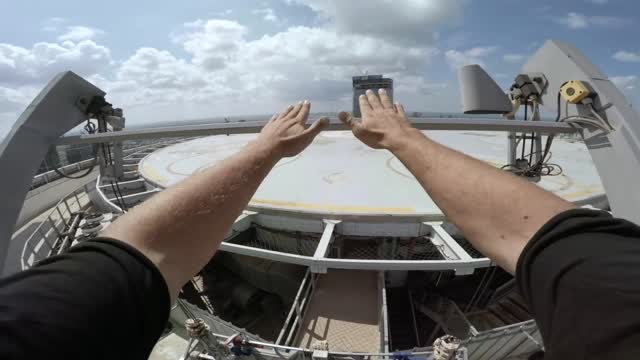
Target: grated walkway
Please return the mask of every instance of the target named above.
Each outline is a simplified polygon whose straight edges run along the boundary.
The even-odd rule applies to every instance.
[[[356,270],[333,270],[317,278],[315,294],[311,300],[298,337],[298,347],[310,348],[316,342],[326,340],[331,351],[345,351],[379,353],[380,349],[379,315],[381,311],[378,302],[378,277],[377,272]]]

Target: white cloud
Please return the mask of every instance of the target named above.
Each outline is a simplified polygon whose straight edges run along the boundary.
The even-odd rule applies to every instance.
[[[520,63],[524,60],[526,56],[521,54],[505,54],[503,57],[504,61],[510,63]]]
[[[40,90],[40,87],[31,86],[9,87],[0,86],[0,141],[2,140],[20,114],[24,111],[26,107],[33,99]]]
[[[463,51],[453,50],[449,50],[445,52],[445,58],[454,71],[463,66],[473,64],[477,64],[483,66],[485,65],[484,60],[487,56],[493,53],[498,49],[494,46],[489,46],[485,47],[476,47]]]
[[[427,76],[432,59],[439,54],[438,50],[423,43],[403,43],[369,34],[336,31],[334,27],[291,27],[284,31],[255,38],[250,37],[248,29],[236,21],[212,19],[186,23],[180,31],[170,35],[171,40],[184,49],[181,53],[148,47],[139,49],[119,63],[112,62],[109,50],[91,40],[77,42],[39,43],[30,49],[7,44],[0,45],[0,85],[10,89],[28,85],[38,89],[57,72],[69,69],[76,71],[107,92],[109,101],[124,108],[129,121],[150,121],[271,112],[277,111],[293,101],[307,98],[314,102],[314,111],[333,111],[351,108],[351,76],[363,73],[381,73],[395,79],[395,97],[411,109],[446,110],[457,106],[457,97],[451,95],[457,85],[446,82],[432,82]],[[0,106],[16,110],[25,106],[24,99],[32,99],[32,92],[20,98],[16,92],[0,91]],[[468,56],[482,58],[492,52],[493,48],[474,48],[464,52]]]
[[[70,26],[66,28],[66,32],[57,37],[60,42],[69,41],[78,42],[84,40],[88,40],[93,39],[99,35],[104,34],[104,31],[99,29],[83,26]]]
[[[269,8],[265,8],[261,9],[256,9],[252,11],[255,14],[262,16],[262,17],[265,21],[274,22],[278,22],[279,20],[273,9]]]
[[[640,53],[631,52],[625,51],[617,51],[613,56],[613,58],[619,61],[624,62],[640,62]]]
[[[618,76],[610,77],[609,80],[613,82],[615,85],[621,89],[628,90],[633,90],[637,87],[638,81],[638,80],[637,76],[633,75],[629,76]]]
[[[640,79],[635,75],[629,75],[625,76],[615,76],[609,78],[623,93],[627,99],[631,104],[636,106],[640,105]]]
[[[432,84],[424,75],[431,60],[439,51],[429,47],[407,46],[366,36],[353,34],[339,34],[330,29],[303,27],[292,27],[285,31],[255,39],[248,39],[246,28],[237,22],[224,20],[202,20],[186,24],[182,33],[172,35],[173,41],[182,46],[189,56],[183,59],[169,52],[151,48],[141,49],[123,63],[116,73],[116,79],[101,84],[104,79],[96,79],[116,102],[130,111],[161,104],[170,109],[160,114],[160,118],[187,118],[224,114],[229,115],[278,111],[287,103],[306,98],[314,101],[314,111],[345,109],[350,108],[351,76],[367,71],[371,73],[382,73],[397,80],[396,97],[421,108],[426,97],[432,97],[450,88],[440,83]],[[340,103],[342,108],[335,108]]]
[[[585,29],[593,26],[598,27],[618,27],[630,24],[629,20],[625,18],[612,16],[590,16],[574,12],[570,12],[564,17],[557,17],[553,18],[554,21],[567,27],[567,28],[575,30],[580,29]]]
[[[210,70],[222,68],[236,56],[238,48],[244,42],[244,37],[247,33],[247,28],[237,22],[229,20],[224,20],[215,19],[207,21],[199,20],[185,24],[185,32],[172,36],[174,42],[182,45],[187,52],[193,55],[193,62]]]
[[[29,49],[9,44],[0,43],[0,84],[20,85],[37,83],[41,84],[47,81],[57,73],[62,71],[71,70],[85,76],[92,75],[104,70],[111,62],[111,57],[109,49],[90,40],[84,40],[77,43],[66,41],[60,44],[43,42],[35,44]]]
[[[359,1],[329,0],[288,0],[295,2],[305,4],[335,25],[338,31],[357,34],[370,35],[403,42],[428,43],[432,40],[434,26],[455,22],[459,19],[467,0],[367,0],[366,5]]]

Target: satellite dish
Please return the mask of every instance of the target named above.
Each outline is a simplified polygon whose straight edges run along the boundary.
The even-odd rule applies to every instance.
[[[465,114],[505,114],[512,111],[512,103],[508,97],[491,77],[478,64],[464,66],[458,70],[458,78],[461,91],[463,106],[463,110]]]

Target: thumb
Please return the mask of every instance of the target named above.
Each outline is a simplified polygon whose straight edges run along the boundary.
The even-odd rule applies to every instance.
[[[343,111],[338,114],[338,116],[339,120],[351,130],[353,131],[358,129],[359,125],[360,125],[358,121],[353,119],[352,115],[348,112]]]
[[[315,122],[308,128],[303,132],[303,136],[311,136],[312,138],[319,134],[321,131],[329,125],[329,118],[325,117],[321,118]]]

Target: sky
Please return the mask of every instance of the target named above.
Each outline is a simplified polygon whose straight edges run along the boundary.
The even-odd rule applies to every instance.
[[[100,6],[77,0],[49,1],[22,0],[3,6],[3,20],[0,24],[0,136],[4,134],[39,91],[58,72],[72,70],[107,92],[107,100],[124,109],[128,122],[138,124],[210,117],[276,113],[291,102],[309,99],[315,112],[349,110],[351,105],[351,75],[382,74],[394,78],[395,98],[410,111],[460,112],[461,108],[456,77],[456,68],[468,64],[480,64],[506,89],[527,58],[548,39],[557,39],[574,44],[620,87],[632,104],[640,106],[640,46],[636,36],[640,18],[640,2],[625,0],[410,0],[312,0],[218,1],[208,0],[156,1],[145,0],[131,1],[112,0]]]

